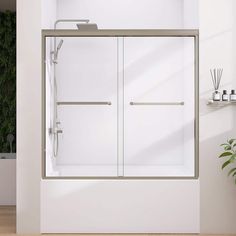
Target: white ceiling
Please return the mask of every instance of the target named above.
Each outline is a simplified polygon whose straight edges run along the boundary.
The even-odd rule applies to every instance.
[[[11,10],[11,11],[15,11],[16,9],[16,0],[0,0],[0,11]]]

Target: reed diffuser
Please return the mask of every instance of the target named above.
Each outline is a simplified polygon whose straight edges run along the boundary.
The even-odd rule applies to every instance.
[[[222,76],[223,70],[222,68],[218,68],[216,69],[211,69],[210,71],[213,84],[214,90],[214,91],[212,95],[213,102],[214,101],[220,101],[221,99],[221,95],[219,91],[219,88]]]

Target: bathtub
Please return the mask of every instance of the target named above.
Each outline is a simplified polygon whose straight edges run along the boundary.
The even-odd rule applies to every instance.
[[[16,159],[16,153],[0,153],[0,159]]]
[[[15,205],[16,203],[16,153],[0,153],[0,205]]]

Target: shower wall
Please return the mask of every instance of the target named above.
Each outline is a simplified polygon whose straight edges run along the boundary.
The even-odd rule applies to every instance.
[[[54,65],[52,61],[52,57],[51,52],[53,51],[54,47],[54,42],[52,38],[48,40],[47,41],[46,46],[46,50],[45,71],[45,90],[47,99],[46,100],[45,109],[46,107],[45,114],[46,114],[45,125],[46,130],[45,135],[45,140],[47,148],[46,151],[45,155],[47,155],[47,158],[45,159],[47,167],[47,174],[51,175],[52,176],[57,175],[57,168],[55,164],[56,158],[55,160],[54,153],[54,141],[53,136],[54,135],[50,134],[50,130],[53,126],[55,117],[54,112],[54,100],[55,88],[54,81],[55,69]]]
[[[158,29],[167,28],[183,28],[183,13],[184,7],[183,0],[141,0],[137,1],[133,0],[85,0],[70,0],[69,2],[65,0],[57,0],[57,18],[72,18],[89,19],[93,22],[97,23],[100,29],[117,29],[121,28],[126,29],[137,29],[154,28]]]

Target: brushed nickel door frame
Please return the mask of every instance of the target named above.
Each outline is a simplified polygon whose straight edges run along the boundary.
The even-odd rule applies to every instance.
[[[115,30],[110,29],[106,30],[87,31],[71,30],[42,30],[42,108],[42,146],[42,179],[117,179],[121,180],[134,179],[192,179],[198,179],[199,175],[199,29],[193,29],[190,30],[186,29],[164,29],[158,30],[152,29],[148,29],[134,30],[130,29]],[[46,154],[46,143],[45,136],[46,132],[45,125],[45,111],[46,107],[45,103],[46,101],[45,97],[46,85],[45,81],[46,75],[45,71],[46,49],[46,37],[115,37],[119,38],[132,37],[190,37],[194,39],[194,86],[195,84],[194,93],[195,100],[194,115],[194,135],[195,143],[194,147],[195,151],[194,156],[195,170],[194,176],[180,176],[162,177],[158,176],[154,177],[127,177],[123,176],[122,172],[118,166],[117,173],[117,177],[97,176],[86,177],[58,176],[46,176],[46,160],[45,162]],[[122,161],[121,156],[123,155],[119,153],[120,148],[118,151],[118,157],[117,160],[122,166]],[[99,105],[110,105],[110,102],[99,102]],[[122,132],[123,126],[118,124],[118,131]],[[178,102],[178,104],[164,104],[167,105],[185,105],[181,102]],[[122,119],[123,114],[118,114],[118,118]],[[160,105],[162,104],[146,104],[144,105]],[[140,104],[136,104],[134,103],[129,105],[142,105]],[[118,82],[118,86],[124,86]],[[119,101],[123,100],[120,96]],[[119,72],[117,72],[117,76],[119,76]],[[122,142],[122,140],[118,140],[118,142]],[[69,105],[75,105],[74,103]]]

